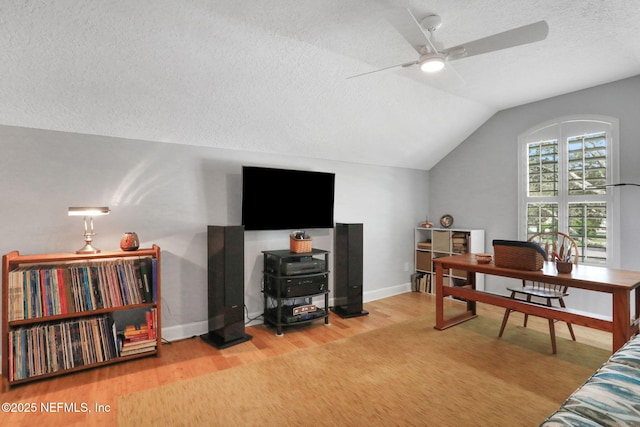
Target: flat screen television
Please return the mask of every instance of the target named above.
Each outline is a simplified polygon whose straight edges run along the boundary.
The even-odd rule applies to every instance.
[[[319,228],[334,228],[334,197],[335,177],[334,173],[248,166],[242,166],[242,224],[246,230],[292,230]]]

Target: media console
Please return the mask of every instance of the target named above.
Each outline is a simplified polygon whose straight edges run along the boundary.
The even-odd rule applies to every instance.
[[[264,311],[263,315],[265,322],[276,327],[276,335],[281,336],[283,327],[295,324],[302,324],[324,318],[325,324],[329,324],[328,295],[328,251],[313,248],[310,253],[295,253],[288,250],[263,251],[264,263],[263,273],[264,277],[263,293],[264,297]],[[314,303],[314,297],[323,298],[323,306],[319,307]]]

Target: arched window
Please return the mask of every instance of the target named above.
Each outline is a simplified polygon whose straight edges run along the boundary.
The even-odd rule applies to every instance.
[[[519,184],[519,238],[523,240],[540,231],[560,231],[569,234],[580,246],[580,262],[617,267],[619,247],[619,203],[614,191],[604,185],[618,182],[619,176],[618,141],[618,120],[610,117],[596,116],[576,116],[555,120],[539,125],[519,135]]]

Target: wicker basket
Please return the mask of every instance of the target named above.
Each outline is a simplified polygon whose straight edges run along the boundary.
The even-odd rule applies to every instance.
[[[312,238],[304,239],[295,239],[290,235],[290,251],[294,253],[305,253],[312,252]]]
[[[531,242],[500,240],[493,240],[494,252],[494,263],[496,267],[501,267],[522,270],[539,270],[543,268],[546,254],[542,248],[535,243]]]

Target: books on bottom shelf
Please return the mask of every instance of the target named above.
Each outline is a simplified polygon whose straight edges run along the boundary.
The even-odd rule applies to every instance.
[[[431,274],[423,273],[416,273],[412,275],[412,290],[418,292],[423,292],[430,293],[432,292],[431,279]]]
[[[145,324],[140,324],[126,325],[124,329],[119,335],[118,339],[119,345],[119,356],[127,356],[156,350],[157,346],[157,309],[153,308],[145,312]]]
[[[120,356],[125,356],[142,353],[155,350],[157,344],[156,339],[148,339],[146,340],[137,341],[129,342],[124,342],[120,351]]]
[[[41,323],[18,327],[8,331],[8,377],[9,381],[16,381],[75,368],[104,362],[117,357],[116,348],[113,338],[113,322],[109,315],[100,315],[83,318],[66,320],[55,323]]]

